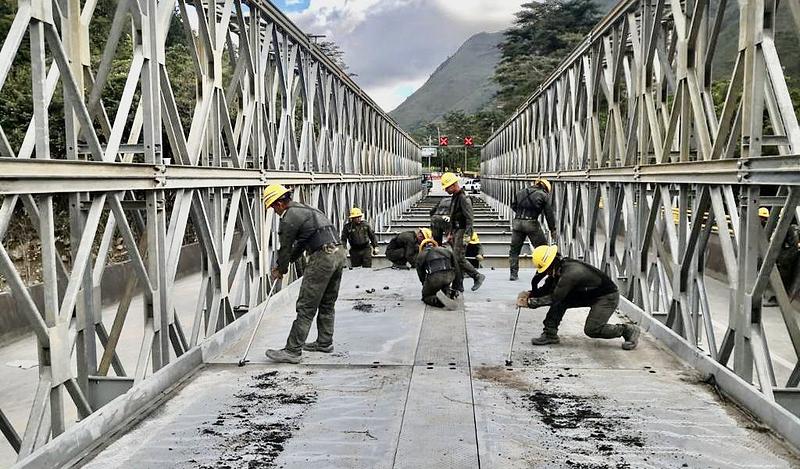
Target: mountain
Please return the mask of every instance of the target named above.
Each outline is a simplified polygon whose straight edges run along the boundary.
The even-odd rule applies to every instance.
[[[462,110],[468,113],[473,113],[484,109],[497,91],[497,85],[491,80],[496,64],[500,61],[501,54],[498,47],[503,38],[502,32],[492,33],[483,33],[472,36],[460,47],[456,53],[443,62],[423,85],[394,110],[389,113],[403,128],[411,132],[428,123],[436,120],[451,111]]]

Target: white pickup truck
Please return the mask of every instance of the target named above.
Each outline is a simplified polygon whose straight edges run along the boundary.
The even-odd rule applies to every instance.
[[[476,179],[468,179],[461,185],[467,193],[478,194],[481,192],[481,185],[480,180]]]

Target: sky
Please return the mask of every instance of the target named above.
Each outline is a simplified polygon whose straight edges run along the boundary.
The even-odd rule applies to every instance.
[[[350,72],[357,75],[354,79],[384,110],[390,111],[421,86],[440,64],[457,50],[464,41],[476,33],[500,31],[508,27],[523,0],[272,0],[283,11],[307,34],[323,34],[342,48]]]

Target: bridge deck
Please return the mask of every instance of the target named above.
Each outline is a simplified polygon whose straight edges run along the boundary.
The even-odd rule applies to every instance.
[[[515,315],[514,296],[526,284],[507,282],[506,271],[487,271],[488,280],[479,293],[467,292],[463,311],[448,312],[426,307],[419,300],[419,285],[413,272],[355,270],[346,272],[337,312],[336,351],[332,354],[306,354],[301,366],[270,365],[262,354],[265,347],[281,347],[294,312],[277,311],[264,317],[246,367],[236,367],[247,337],[200,370],[163,405],[88,461],[89,467],[366,467],[580,467],[584,468],[663,467],[797,467],[800,463],[777,438],[721,399],[670,353],[645,335],[636,352],[621,351],[619,341],[591,340],[582,335],[582,312],[569,312],[562,329],[562,344],[537,350],[528,341],[539,329],[544,310],[523,311],[514,348],[514,367],[503,367]]]

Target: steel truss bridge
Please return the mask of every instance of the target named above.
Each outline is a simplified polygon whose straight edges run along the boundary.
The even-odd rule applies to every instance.
[[[99,63],[92,63],[89,38],[98,2],[22,0],[0,50],[0,89],[20,56],[30,57],[33,114],[22,144],[13,145],[0,128],[0,272],[37,341],[39,377],[25,427],[14,426],[0,403],[0,429],[22,464],[66,463],[104,440],[110,431],[148,407],[255,324],[251,314],[264,306],[270,289],[269,272],[277,246],[277,218],[259,202],[263,186],[276,181],[296,187],[297,198],[324,211],[339,228],[347,207],[359,205],[379,231],[386,231],[422,198],[420,147],[269,2],[233,0],[210,2],[119,0]],[[800,132],[774,41],[775,2],[748,0],[740,4],[739,47],[721,113],[711,97],[711,70],[727,0],[626,0],[617,5],[528,102],[484,145],[481,171],[487,200],[506,219],[512,193],[536,175],[553,179],[562,251],[595,263],[616,276],[625,295],[624,311],[705,375],[713,376],[723,391],[790,442],[800,447],[800,383],[798,313],[781,281],[774,263],[800,198]],[[181,115],[164,55],[167,33],[174,14],[182,17],[196,80],[193,114]],[[762,321],[761,297],[768,286],[775,292],[795,356],[790,376],[777,381]],[[5,236],[10,224],[26,219],[41,250],[42,305],[35,301]],[[200,282],[190,320],[180,320],[173,294],[186,238],[200,247]],[[120,238],[132,269],[110,325],[103,321],[103,282],[108,257]],[[725,308],[713,308],[705,273],[710,243],[716,243],[730,291]],[[109,78],[126,30],[132,39],[133,55],[117,108],[107,107]],[[133,314],[142,316],[133,360],[123,360],[120,339]],[[56,132],[64,134],[66,154],[54,154],[52,141]],[[56,92],[64,96],[64,116],[49,111]],[[728,332],[717,337],[711,320],[725,315]],[[756,215],[761,205],[774,208],[764,228]],[[800,6],[793,0],[789,4],[800,34]],[[60,207],[66,207],[67,227],[59,225]],[[70,426],[70,407],[83,423]],[[130,309],[141,295],[141,312]],[[227,62],[234,73],[222,73]]]
[[[717,55],[727,1],[624,0],[617,5],[513,116],[484,145],[481,167],[483,186],[493,205],[507,214],[513,193],[537,175],[557,182],[554,189],[562,250],[568,255],[583,258],[617,276],[632,314],[650,317],[664,316],[666,339],[704,370],[717,370],[716,378],[755,414],[776,427],[800,411],[798,403],[800,376],[800,315],[791,302],[774,263],[792,222],[800,219],[800,129],[775,42],[775,20],[780,2],[756,0],[739,2],[738,43],[731,76],[712,77],[713,62],[730,58]],[[762,298],[767,288],[774,290],[793,351],[791,374],[777,380],[762,319]],[[720,257],[730,295],[721,307],[713,307],[705,284],[710,251]],[[710,89],[715,79],[727,80],[726,93],[719,112]],[[793,33],[800,39],[800,4],[788,2],[794,21]],[[723,335],[716,335],[712,321],[723,316],[728,325]],[[771,207],[770,219],[763,228],[758,215],[759,207]],[[797,279],[789,288],[795,295],[800,287]]]

